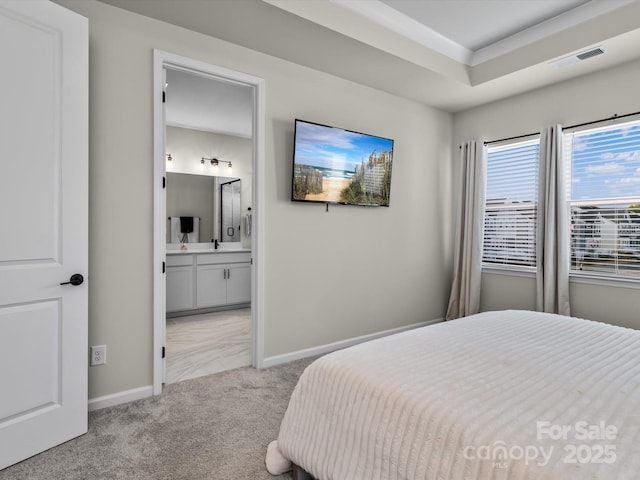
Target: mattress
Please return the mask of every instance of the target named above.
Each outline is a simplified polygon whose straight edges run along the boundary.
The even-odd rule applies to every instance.
[[[640,479],[640,331],[575,318],[527,311],[502,311],[483,313],[382,338],[324,356],[309,366],[299,379],[282,422],[274,450],[320,480],[426,479],[430,480],[571,479]]]

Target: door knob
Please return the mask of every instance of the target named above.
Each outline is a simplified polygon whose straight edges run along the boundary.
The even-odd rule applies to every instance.
[[[59,284],[61,285],[65,285],[70,284],[74,286],[76,286],[80,285],[84,282],[84,278],[83,275],[76,273],[71,276],[69,281],[61,283]]]

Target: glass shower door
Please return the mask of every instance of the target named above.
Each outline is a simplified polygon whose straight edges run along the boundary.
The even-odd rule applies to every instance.
[[[240,242],[240,179],[228,182],[221,185],[221,242]]]

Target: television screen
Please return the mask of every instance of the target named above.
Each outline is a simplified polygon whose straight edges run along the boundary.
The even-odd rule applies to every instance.
[[[295,119],[295,129],[292,201],[299,201],[371,206],[389,206],[393,151],[394,140]]]

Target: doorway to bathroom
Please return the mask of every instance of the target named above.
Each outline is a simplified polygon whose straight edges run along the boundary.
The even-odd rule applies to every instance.
[[[162,268],[154,276],[154,394],[162,393],[162,383],[171,383],[249,365],[260,367],[262,362],[262,333],[261,260],[262,230],[260,226],[264,117],[263,79],[164,52],[154,51],[155,126],[155,177],[160,187],[155,190],[154,208],[155,220],[154,253]]]

